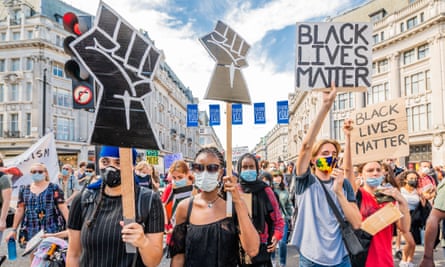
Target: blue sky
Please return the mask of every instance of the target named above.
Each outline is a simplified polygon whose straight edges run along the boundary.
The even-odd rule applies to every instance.
[[[294,92],[295,42],[295,26],[296,22],[322,21],[328,16],[334,16],[368,1],[366,0],[253,0],[249,1],[229,0],[108,0],[104,1],[135,27],[146,30],[151,38],[155,41],[155,45],[164,52],[166,61],[186,87],[191,89],[194,96],[200,99],[200,110],[208,110],[208,104],[221,103],[221,111],[225,111],[225,103],[203,100],[204,95],[215,63],[197,39],[212,31],[218,20],[225,22],[246,40],[251,46],[247,59],[249,66],[242,70],[253,102],[266,102],[266,125],[257,125],[253,124],[253,106],[243,106],[243,126],[233,126],[232,139],[233,146],[247,146],[251,149],[276,125],[276,102],[287,99],[289,93]],[[65,2],[92,14],[96,14],[99,0],[65,0]],[[226,139],[224,117],[222,117],[222,125],[214,128],[224,146]]]

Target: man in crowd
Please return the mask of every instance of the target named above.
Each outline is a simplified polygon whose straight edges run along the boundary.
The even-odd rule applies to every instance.
[[[73,199],[80,190],[80,186],[77,179],[73,174],[73,170],[72,165],[68,164],[64,164],[62,167],[61,174],[59,178],[59,184],[62,189],[63,190],[67,205],[70,206],[71,203]]]

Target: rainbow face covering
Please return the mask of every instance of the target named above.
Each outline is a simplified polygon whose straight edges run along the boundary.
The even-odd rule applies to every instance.
[[[327,172],[331,173],[333,169],[335,167],[338,160],[336,157],[330,156],[328,157],[323,157],[317,158],[315,162],[315,166],[321,171]]]

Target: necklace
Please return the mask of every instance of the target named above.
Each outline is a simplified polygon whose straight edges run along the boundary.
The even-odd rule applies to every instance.
[[[217,196],[214,200],[208,201],[207,201],[203,199],[203,200],[207,202],[207,206],[208,208],[212,208],[214,204],[219,198],[219,196]],[[202,200],[202,197],[201,198]]]

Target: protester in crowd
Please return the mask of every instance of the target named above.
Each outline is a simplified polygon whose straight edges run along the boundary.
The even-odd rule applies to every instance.
[[[85,184],[88,178],[86,176],[85,171],[87,164],[87,162],[83,161],[81,161],[77,170],[75,171],[74,176],[76,177],[80,187],[82,188]]]
[[[267,166],[267,167],[266,171],[271,172],[277,170],[277,164],[274,162],[269,162]]]
[[[68,218],[68,209],[64,199],[64,192],[55,184],[51,183],[47,168],[43,163],[36,163],[31,166],[30,171],[33,182],[28,185],[22,185],[19,189],[17,205],[16,211],[13,222],[12,229],[4,240],[8,240],[11,238],[18,239],[18,242],[23,248],[29,240],[41,230],[43,230],[47,233],[56,233],[65,230],[65,223]],[[20,224],[19,236],[17,233]]]
[[[165,230],[167,234],[166,243],[169,246],[171,235],[173,229],[176,209],[179,203],[183,200],[190,197],[193,194],[197,194],[194,191],[194,185],[193,187],[194,178],[186,162],[182,160],[177,160],[171,164],[168,172],[172,180],[172,190],[167,199],[163,202],[166,213],[166,217]]]
[[[160,184],[160,179],[158,175],[156,175],[155,168],[151,165],[149,164],[145,161],[141,161],[136,165],[135,170],[135,175],[136,183],[137,183],[141,186],[143,186],[151,189],[156,192],[160,191],[159,190]]]
[[[287,259],[287,242],[288,238],[289,230],[291,226],[291,220],[293,212],[292,204],[289,197],[289,193],[284,184],[284,179],[283,175],[281,171],[272,172],[273,180],[273,188],[276,195],[278,197],[280,209],[285,223],[283,232],[283,236],[278,245],[279,259],[279,267],[285,267]],[[275,258],[275,251],[272,255],[273,262]]]
[[[270,171],[268,170],[269,162],[270,161],[265,160],[261,160],[260,164],[259,165],[261,169],[260,168],[260,172],[266,171]]]
[[[277,199],[271,187],[266,185],[264,182],[259,179],[259,166],[257,160],[253,154],[247,153],[240,157],[237,166],[237,171],[240,178],[239,182],[242,190],[245,193],[251,194],[252,198],[251,208],[252,212],[251,216],[254,225],[257,231],[260,235],[260,250],[257,256],[253,259],[254,263],[251,265],[247,262],[245,258],[241,258],[241,266],[268,266],[272,266],[271,259],[271,254],[275,249],[278,242],[282,239],[284,228],[284,220],[283,220]]]
[[[214,147],[206,147],[198,151],[192,165],[192,171],[195,177],[195,186],[200,189],[200,193],[195,196],[180,202],[176,211],[176,223],[169,248],[172,258],[171,267],[193,266],[238,267],[239,245],[251,258],[258,254],[259,242],[259,237],[249,217],[246,204],[241,198],[236,177],[232,176],[222,177],[225,165],[223,155]],[[226,201],[220,197],[218,183],[222,185],[223,191],[231,193],[234,208],[233,218],[226,216]]]
[[[2,238],[3,233],[6,229],[7,225],[6,221],[10,205],[11,197],[12,193],[11,184],[10,179],[11,181],[11,175],[5,173],[0,169],[0,243]],[[4,167],[3,159],[0,158],[0,168],[2,168]],[[0,257],[0,263],[7,256],[3,255],[1,256]]]
[[[397,165],[397,159],[393,158],[386,158],[383,163],[387,164],[392,170],[394,174],[394,176],[398,176],[400,174],[405,170]]]
[[[164,226],[164,217],[162,204],[158,195],[151,190],[135,184],[135,203],[147,203],[143,205],[136,205],[136,222],[125,224],[122,220],[121,169],[118,147],[102,146],[99,156],[99,165],[102,183],[100,189],[87,189],[76,197],[73,201],[70,211],[68,226],[69,242],[67,256],[67,266],[118,266],[122,267],[139,266],[156,266],[160,263],[162,255],[162,246]],[[137,248],[137,253],[126,253],[125,244],[127,243]],[[133,165],[136,152],[133,148]]]
[[[264,182],[267,186],[272,187],[273,178],[270,172],[266,171],[268,172],[264,172],[260,173],[258,178],[259,180]]]
[[[364,181],[364,185],[359,188],[353,188],[357,193],[357,199],[360,199],[360,212],[364,220],[389,203],[396,202],[398,203],[398,207],[403,217],[397,221],[397,226],[402,234],[409,232],[410,224],[410,217],[408,203],[397,188],[393,187],[381,187],[384,177],[381,164],[378,162],[371,161],[360,165],[359,169]],[[392,223],[375,234],[372,238],[366,261],[366,267],[383,266],[394,266],[394,263],[392,253],[392,243],[393,229],[394,225]],[[377,190],[384,195],[390,196],[392,200],[385,202],[380,202],[377,199],[375,194]],[[413,266],[405,262],[401,262],[401,266]],[[410,239],[406,241],[412,242]],[[404,235],[405,237],[410,235]]]
[[[441,183],[445,174],[441,167],[442,166],[438,166],[434,167],[434,169],[437,175],[437,179],[439,184]]]
[[[435,197],[437,185],[437,181],[431,174],[431,163],[428,161],[422,161],[419,163],[419,167],[418,174],[420,175],[420,179],[418,181],[418,185],[419,189],[426,193],[423,194],[429,194],[432,196],[428,196],[428,199],[433,198]]]
[[[340,144],[335,140],[329,140],[325,139],[314,142],[320,130],[321,126],[335,99],[337,92],[336,86],[332,83],[331,90],[323,92],[323,103],[304,139],[301,147],[296,165],[296,204],[298,208],[298,213],[295,220],[291,243],[297,247],[300,257],[299,267],[312,266],[351,266],[350,260],[343,241],[339,223],[328,203],[326,194],[322,186],[326,188],[337,207],[354,229],[358,229],[361,224],[361,216],[356,203],[353,188],[348,180],[344,179],[345,173],[352,177],[352,165],[350,161],[350,130],[345,131],[345,154],[349,151],[349,158],[345,156],[344,171],[334,167],[341,149]]]
[[[294,162],[288,162],[286,166],[286,170],[287,171],[283,172],[284,177],[284,181],[286,188],[290,191],[292,180],[293,174]]]
[[[73,174],[73,169],[71,164],[64,164],[61,171],[61,175],[59,178],[59,184],[63,191],[65,196],[68,207],[70,206],[72,201],[76,195],[80,192],[80,186],[77,179]]]
[[[85,168],[85,180],[84,187],[94,183],[98,181],[99,179],[98,175],[96,173],[95,164],[93,163],[87,163],[86,167]]]

